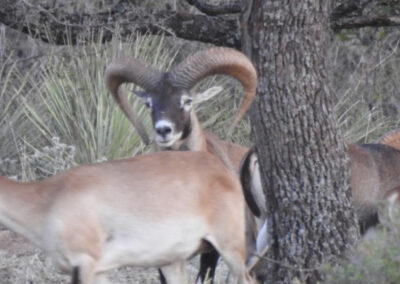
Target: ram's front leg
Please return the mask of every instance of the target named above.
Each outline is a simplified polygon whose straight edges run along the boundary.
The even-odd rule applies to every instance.
[[[206,253],[202,253],[200,259],[200,270],[196,280],[196,283],[207,283],[212,284],[214,279],[215,272],[219,257],[219,253],[215,250],[211,250],[213,251]],[[205,281],[209,279],[211,279],[211,281]]]
[[[184,284],[188,283],[184,267],[184,262],[177,262],[170,265],[164,266],[160,268],[167,284]]]

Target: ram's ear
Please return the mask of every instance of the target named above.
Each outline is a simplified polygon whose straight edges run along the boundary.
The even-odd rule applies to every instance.
[[[148,95],[147,94],[145,91],[141,91],[133,90],[131,92],[137,96],[138,97],[142,99],[146,99]]]
[[[193,96],[194,102],[195,103],[197,104],[208,100],[216,95],[222,91],[224,89],[220,86],[216,86],[208,89],[203,92],[194,94]]]

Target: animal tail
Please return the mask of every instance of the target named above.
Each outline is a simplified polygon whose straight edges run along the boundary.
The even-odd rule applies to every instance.
[[[253,193],[252,186],[252,179],[253,175],[251,167],[251,160],[253,156],[255,153],[253,148],[251,148],[245,155],[242,159],[239,170],[240,180],[242,187],[243,193],[247,204],[252,213],[257,217],[261,217],[261,210],[256,201]]]

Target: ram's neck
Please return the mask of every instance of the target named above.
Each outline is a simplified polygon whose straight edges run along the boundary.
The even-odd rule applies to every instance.
[[[202,128],[201,127],[198,119],[197,116],[193,110],[191,117],[191,132],[189,136],[187,138],[185,142],[182,146],[180,150],[199,151],[206,151],[207,149],[207,145],[205,135]]]
[[[0,176],[0,223],[1,223],[11,230],[14,231],[40,246],[42,237],[41,234],[43,226],[43,215],[46,204],[46,199],[41,193],[42,189],[38,187],[39,183],[25,183],[13,181]],[[49,196],[46,192],[45,197]]]
[[[238,145],[233,143],[222,141],[224,143],[227,154],[233,165],[237,171],[239,171],[240,165],[241,162],[246,153],[249,151],[249,148]]]
[[[227,158],[237,173],[239,170],[240,164],[243,157],[249,150],[249,148],[243,147],[239,145],[221,140],[214,134],[208,131],[204,131],[204,135],[206,139],[207,143],[208,149],[207,151],[212,153],[217,156],[222,160]]]

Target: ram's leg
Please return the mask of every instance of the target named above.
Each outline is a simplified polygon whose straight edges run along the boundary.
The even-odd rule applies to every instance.
[[[158,269],[159,276],[160,282],[162,284],[167,284],[166,280],[161,270],[162,269]]]
[[[248,273],[245,262],[246,260],[245,245],[244,238],[244,234],[241,234],[234,237],[236,238],[223,238],[218,241],[211,236],[206,239],[215,249],[225,261],[229,267],[233,278],[233,283],[238,284],[248,284],[255,283]],[[225,230],[220,232],[220,237],[226,234]]]
[[[91,257],[87,255],[79,255],[81,256],[77,257],[73,263],[77,263],[77,265],[74,265],[72,272],[72,279],[71,283],[74,284],[93,284],[95,279],[95,272],[94,274],[96,264],[95,260]]]
[[[110,284],[109,280],[108,279],[108,278],[105,273],[101,273],[103,274],[96,274],[94,281],[94,284]]]
[[[229,267],[234,281],[229,283],[242,284],[246,284],[255,283],[248,273],[246,266],[246,250],[245,245],[244,222],[243,223],[237,223],[235,228],[237,233],[236,235],[232,230],[232,227],[227,227],[226,230],[221,230],[217,232],[214,236],[210,235],[206,239],[218,252],[225,261]],[[242,220],[244,221],[244,216],[242,215]],[[228,216],[225,220],[229,220]],[[238,214],[238,212],[232,212]]]
[[[220,251],[221,256],[222,256],[229,267],[232,274],[233,280],[232,284],[233,283],[238,284],[250,284],[255,283],[253,279],[250,276],[246,268],[244,255],[236,251],[228,250],[224,251]]]
[[[186,277],[186,275],[184,269],[184,262],[178,262],[170,265],[161,267],[161,271],[164,277],[167,284],[184,284],[188,283]]]
[[[196,279],[196,283],[205,283],[207,279],[207,283],[212,284],[214,279],[215,272],[219,257],[219,253],[215,250],[213,250],[210,252],[201,254],[200,261],[200,269],[199,274],[198,274]],[[212,279],[209,282],[208,279]]]

